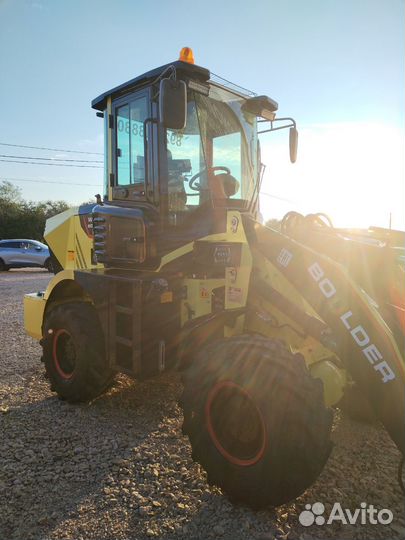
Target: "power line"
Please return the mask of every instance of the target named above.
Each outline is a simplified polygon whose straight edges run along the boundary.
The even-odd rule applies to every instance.
[[[67,181],[62,181],[55,179],[54,181],[46,180],[35,179],[17,178],[13,178],[5,177],[0,179],[2,181],[17,181],[39,183],[44,183],[57,185],[61,184],[62,185],[69,185],[88,186],[95,187],[99,186],[102,182],[98,184],[83,183],[79,183]],[[297,202],[290,199],[284,198],[270,194],[266,192],[260,192],[260,195],[262,195],[279,200],[286,202],[295,203]]]
[[[22,164],[38,165],[43,166],[53,166],[68,167],[89,168],[97,168],[102,169],[103,167],[102,166],[90,165],[78,165],[72,164],[50,163],[40,163],[32,161],[20,161],[4,159],[0,159],[1,162],[17,163]]]
[[[9,178],[3,177],[5,178],[0,178],[0,181],[21,182],[27,182],[47,184],[51,184],[55,185],[55,186],[64,184],[65,185],[89,186],[93,187],[97,187],[102,183],[101,180],[99,184],[81,183],[67,181],[53,180],[55,181],[47,180],[34,179],[16,178]]]
[[[98,163],[103,163],[103,161],[97,160],[91,160],[73,159],[53,158],[49,158],[30,156],[23,156],[7,155],[0,154],[1,159],[2,158],[24,159],[29,159],[47,161],[51,161],[72,162],[77,162]]]
[[[296,201],[294,201],[290,199],[285,198],[277,196],[261,191],[260,194],[261,195],[267,196],[267,197],[275,199],[282,201],[291,203],[296,204]]]
[[[0,145],[5,146],[23,148],[25,148],[43,150],[54,151],[71,153],[86,154],[98,155],[102,155],[104,154],[99,152],[79,151],[68,149],[53,148],[38,146],[32,146],[16,144],[6,143],[0,142]]]

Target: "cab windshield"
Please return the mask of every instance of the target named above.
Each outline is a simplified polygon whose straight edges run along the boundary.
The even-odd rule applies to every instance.
[[[257,150],[256,117],[243,110],[244,98],[222,87],[211,84],[208,96],[194,91],[189,91],[188,102],[187,124],[184,130],[167,130],[167,155],[169,212],[176,221],[180,216],[194,211],[197,207],[210,202],[215,206],[230,206],[243,209],[247,207],[253,195],[257,172]]]

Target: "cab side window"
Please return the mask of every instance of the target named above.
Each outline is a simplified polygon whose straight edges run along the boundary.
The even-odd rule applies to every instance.
[[[240,131],[236,131],[228,134],[218,136],[213,139],[213,166],[226,166],[232,171],[232,175],[239,183],[238,191],[231,196],[233,198],[242,198],[241,189],[240,189],[242,177],[242,165],[243,161],[242,148],[242,140]]]
[[[140,190],[144,188],[145,178],[144,132],[144,122],[148,117],[148,100],[146,95],[144,94],[116,108],[116,159],[117,185],[138,185]]]

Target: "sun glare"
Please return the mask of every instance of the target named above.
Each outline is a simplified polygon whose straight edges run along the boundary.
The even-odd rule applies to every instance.
[[[267,166],[262,188],[261,211],[264,219],[275,218],[280,219],[289,209],[303,213],[322,212],[329,214],[335,226],[366,228],[371,225],[389,227],[390,221],[393,228],[405,230],[405,203],[403,133],[400,129],[385,124],[373,123],[337,123],[308,126],[300,128],[298,159],[295,165],[290,164],[288,158],[288,136],[282,132],[271,134],[262,140],[262,160]]]

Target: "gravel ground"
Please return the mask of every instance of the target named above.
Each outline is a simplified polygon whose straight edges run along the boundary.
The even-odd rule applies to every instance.
[[[45,288],[50,275],[42,271],[11,271],[0,275],[0,539],[129,539],[158,538],[291,539],[405,539],[404,499],[395,480],[400,455],[382,427],[359,424],[336,415],[333,437],[335,444],[330,460],[316,484],[297,500],[280,508],[259,512],[231,505],[219,490],[207,486],[204,472],[191,460],[188,440],[181,435],[182,415],[176,403],[181,389],[177,374],[142,383],[120,376],[111,391],[90,404],[73,406],[57,399],[50,391],[43,374],[39,345],[24,333],[22,314],[22,294]],[[298,522],[298,515],[308,503],[325,503],[327,515],[334,502],[340,502],[343,508],[356,509],[363,502],[393,511],[394,519],[390,525],[313,525],[305,528]]]

